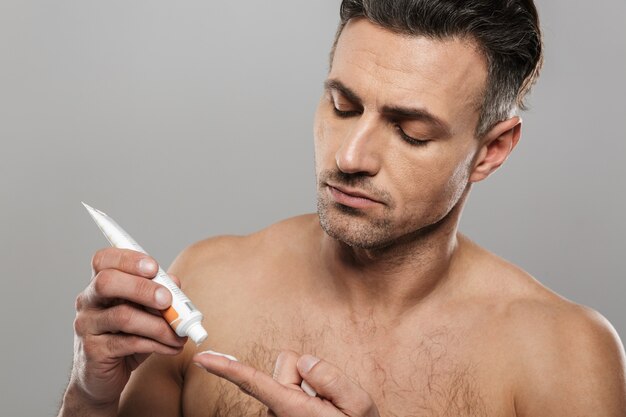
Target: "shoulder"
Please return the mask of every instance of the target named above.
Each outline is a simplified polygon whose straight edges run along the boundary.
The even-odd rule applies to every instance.
[[[255,233],[243,236],[218,236],[202,240],[186,247],[176,258],[168,271],[178,276],[185,283],[201,280],[205,281],[213,276],[227,274],[232,277],[244,275],[238,273],[261,268],[277,259],[284,258],[288,255],[295,256],[298,252],[306,251],[313,242],[313,236],[320,227],[316,215],[303,215],[281,221]]]
[[[626,411],[626,389],[624,348],[617,332],[608,320],[600,313],[589,307],[575,303],[556,294],[544,287],[540,286],[509,302],[507,307],[508,329],[510,351],[516,355],[513,367],[516,407],[519,416],[550,415],[559,416],[563,415],[616,416]]]
[[[482,305],[487,306],[498,334],[497,346],[506,357],[506,374],[511,378],[515,405],[518,417],[540,415],[563,416],[581,415],[590,416],[623,416],[626,409],[626,388],[624,347],[616,330],[603,315],[591,308],[566,299],[548,288],[522,269],[474,245],[474,259],[479,259],[478,277],[472,287],[472,294],[477,294]]]

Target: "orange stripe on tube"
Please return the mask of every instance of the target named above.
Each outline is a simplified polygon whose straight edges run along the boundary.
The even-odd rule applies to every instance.
[[[161,310],[161,314],[170,325],[175,329],[178,323],[173,323],[179,320],[179,315],[177,311],[171,306],[165,310]]]

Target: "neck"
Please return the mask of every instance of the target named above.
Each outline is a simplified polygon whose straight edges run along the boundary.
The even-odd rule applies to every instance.
[[[455,273],[462,258],[463,240],[457,233],[462,201],[455,208],[436,224],[400,238],[390,245],[377,249],[364,249],[352,247],[325,234],[322,240],[322,256],[328,269],[329,289],[336,298],[353,313],[359,316],[370,315],[382,316],[385,320],[394,321],[422,305],[429,299],[435,299],[456,286],[452,282],[459,274]]]

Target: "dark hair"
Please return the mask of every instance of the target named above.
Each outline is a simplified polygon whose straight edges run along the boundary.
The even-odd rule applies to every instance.
[[[475,133],[479,138],[498,122],[507,119],[515,108],[526,109],[524,98],[538,77],[542,62],[542,44],[537,11],[532,0],[342,0],[340,14],[341,19],[331,53],[331,64],[337,42],[342,30],[350,19],[364,17],[372,22],[397,33],[441,39],[457,37],[468,37],[476,41],[484,54],[488,65],[487,83],[483,94],[478,125]]]

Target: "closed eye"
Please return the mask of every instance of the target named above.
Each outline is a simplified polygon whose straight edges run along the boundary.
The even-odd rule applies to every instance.
[[[418,139],[410,136],[406,134],[399,124],[395,123],[395,128],[401,138],[406,142],[412,145],[417,146],[423,146],[427,144],[431,140],[423,139]]]
[[[394,127],[401,139],[407,143],[414,146],[423,146],[427,144],[431,140],[422,139],[418,139],[410,136],[404,132],[399,123],[394,122]],[[361,114],[361,110],[341,110],[337,108],[333,101],[332,105],[334,113],[337,117],[342,118],[348,118],[357,116]]]
[[[335,115],[341,118],[347,118],[359,115],[361,113],[360,112],[355,110],[345,111],[337,109],[333,104],[333,108]]]

